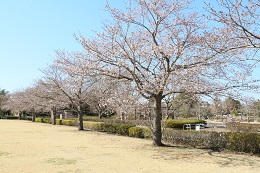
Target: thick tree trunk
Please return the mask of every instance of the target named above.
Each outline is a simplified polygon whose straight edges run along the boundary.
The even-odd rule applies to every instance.
[[[81,131],[79,130],[84,130],[83,123],[83,114],[81,110],[81,108],[82,107],[78,106],[78,130]]]
[[[162,132],[161,128],[162,112],[161,102],[162,100],[162,93],[159,93],[155,98],[155,103],[154,107],[155,106],[154,110],[155,113],[153,117],[152,123],[153,123],[152,127],[153,143],[155,146],[160,146],[164,145],[162,143]]]
[[[51,111],[51,115],[52,125],[56,125],[56,112],[55,108],[52,108]]]
[[[84,130],[83,123],[83,116],[81,112],[79,115],[78,113],[78,130]]]

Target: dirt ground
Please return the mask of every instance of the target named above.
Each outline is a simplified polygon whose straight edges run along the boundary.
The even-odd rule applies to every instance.
[[[107,134],[98,132],[84,131],[79,132],[75,127],[60,126],[38,123],[33,123],[29,121],[9,120],[0,120],[0,172],[3,173],[153,173],[155,172],[162,173],[253,173],[260,172],[260,157],[252,156],[244,154],[235,154],[224,152],[219,153],[208,150],[189,149],[178,147],[168,147],[160,148],[151,146],[151,141]]]

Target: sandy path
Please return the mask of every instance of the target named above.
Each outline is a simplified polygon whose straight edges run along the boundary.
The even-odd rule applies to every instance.
[[[120,136],[110,135],[103,133],[85,131],[80,133],[75,127],[55,126],[39,123],[34,123],[27,121],[20,121],[0,120],[0,173],[118,173],[151,173],[155,172],[164,173],[227,173],[253,173],[260,172],[260,158],[253,156],[224,153],[211,152],[207,150],[186,149],[180,148],[160,148],[152,147],[151,141]]]

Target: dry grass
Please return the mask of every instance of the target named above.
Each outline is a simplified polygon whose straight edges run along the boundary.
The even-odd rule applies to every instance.
[[[260,158],[255,156],[241,155],[224,152],[220,153],[207,150],[201,150],[178,147],[169,147],[159,148],[151,146],[151,141],[126,137],[111,135],[95,132],[86,131],[78,132],[76,127],[58,126],[53,126],[48,124],[34,123],[27,121],[20,121],[0,120],[0,172],[3,173],[50,173],[120,173],[150,173],[154,172],[167,173],[177,172],[194,173],[235,173],[239,172],[244,173],[254,173],[259,171],[260,163]]]

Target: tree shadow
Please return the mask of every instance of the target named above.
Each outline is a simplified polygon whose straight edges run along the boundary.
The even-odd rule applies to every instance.
[[[259,168],[260,166],[260,157],[244,153],[234,153],[227,151],[217,151],[211,150],[209,151],[208,152],[208,156],[210,156],[215,162],[216,163],[223,167],[230,167],[239,166],[237,165],[245,166],[253,168]]]

